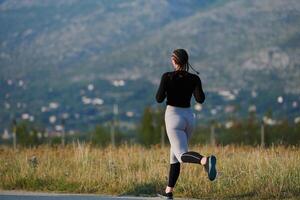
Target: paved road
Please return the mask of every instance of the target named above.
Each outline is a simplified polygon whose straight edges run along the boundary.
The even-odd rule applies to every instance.
[[[157,200],[161,198],[153,197],[140,197],[120,196],[110,196],[83,194],[68,194],[48,193],[29,192],[19,191],[0,191],[0,200],[140,200],[138,199],[145,200]]]

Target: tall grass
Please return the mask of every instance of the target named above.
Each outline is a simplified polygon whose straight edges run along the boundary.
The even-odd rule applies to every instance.
[[[153,195],[166,186],[169,163],[169,149],[156,146],[146,148],[135,145],[131,146],[125,145],[117,148],[109,147],[103,149],[94,147],[88,144],[74,143],[63,148],[61,147],[40,146],[36,148],[26,148],[15,151],[5,147],[0,147],[0,189],[20,189],[34,191],[51,191],[85,193],[95,193],[121,195]],[[235,198],[239,199],[246,198],[273,198],[277,199],[288,198],[300,198],[300,148],[279,146],[265,149],[251,147],[223,146],[225,147],[193,146],[192,150],[200,152],[205,155],[214,154],[218,157],[217,167],[219,171],[218,179],[210,183],[202,166],[193,164],[183,164],[180,177],[173,193],[177,196],[186,197],[220,199]]]

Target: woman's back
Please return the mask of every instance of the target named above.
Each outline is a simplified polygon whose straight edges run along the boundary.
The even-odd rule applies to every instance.
[[[179,107],[190,107],[190,102],[193,93],[197,102],[202,103],[204,102],[205,96],[202,87],[201,81],[199,77],[186,71],[174,71],[172,72],[167,72],[163,74],[159,88],[156,95],[156,100],[161,103],[167,96],[167,105]]]

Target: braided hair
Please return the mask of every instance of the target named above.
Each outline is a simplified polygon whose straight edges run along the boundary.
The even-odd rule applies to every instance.
[[[189,58],[188,54],[185,49],[175,49],[173,52],[172,57],[177,65],[179,66],[179,70],[185,71],[189,71],[189,67],[191,67],[193,71],[194,71],[198,74],[200,73],[194,69],[190,64],[188,60]]]

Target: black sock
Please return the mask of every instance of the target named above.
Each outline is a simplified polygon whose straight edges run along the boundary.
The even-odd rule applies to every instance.
[[[170,187],[174,187],[179,176],[180,172],[180,163],[173,163],[175,164],[170,164],[169,178],[168,185]]]
[[[196,152],[190,151],[188,152],[187,152],[183,154],[182,154],[181,158],[182,162],[192,163],[201,164],[200,162],[203,157],[203,156]]]

